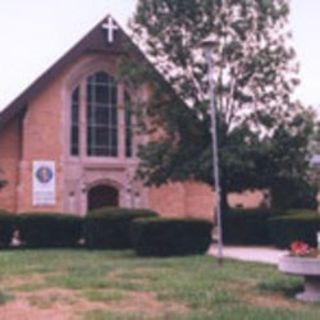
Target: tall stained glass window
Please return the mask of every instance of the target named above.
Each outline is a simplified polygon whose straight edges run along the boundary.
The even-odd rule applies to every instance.
[[[118,122],[117,99],[117,86],[114,78],[103,72],[99,72],[87,78],[87,154],[90,156],[107,156],[116,157],[118,154]]]

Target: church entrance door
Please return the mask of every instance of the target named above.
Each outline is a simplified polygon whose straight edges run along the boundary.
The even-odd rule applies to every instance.
[[[113,187],[105,185],[101,185],[93,187],[89,190],[88,195],[88,210],[93,210],[98,209],[104,207],[112,206],[115,207],[119,206],[119,193],[117,189]]]

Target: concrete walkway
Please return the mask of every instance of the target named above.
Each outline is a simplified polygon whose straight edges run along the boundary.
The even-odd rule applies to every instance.
[[[241,246],[223,246],[223,256],[229,258],[245,261],[259,262],[271,264],[277,264],[280,258],[289,252],[285,250],[281,250],[270,247],[263,247],[249,246],[245,247]],[[214,245],[208,250],[208,254],[216,256],[218,251],[216,245]]]

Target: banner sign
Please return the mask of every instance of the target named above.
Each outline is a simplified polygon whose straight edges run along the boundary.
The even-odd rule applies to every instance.
[[[55,167],[55,161],[33,161],[33,185],[32,189],[33,193],[33,205],[56,205],[55,194],[55,180],[56,176]]]

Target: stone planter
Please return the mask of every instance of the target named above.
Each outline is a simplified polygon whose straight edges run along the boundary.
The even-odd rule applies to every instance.
[[[310,302],[320,302],[320,257],[315,258],[311,257],[303,257],[285,256],[279,260],[278,267],[280,271],[285,273],[294,275],[303,276],[305,280],[304,291],[296,295],[296,298],[301,301]]]

